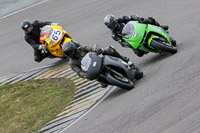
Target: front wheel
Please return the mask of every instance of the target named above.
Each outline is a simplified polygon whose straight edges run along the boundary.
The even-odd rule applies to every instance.
[[[127,90],[130,90],[134,88],[134,84],[133,81],[132,81],[124,76],[120,73],[117,72],[113,70],[109,72],[108,73],[106,77],[106,80],[113,85],[114,85]]]
[[[173,54],[177,52],[177,48],[172,45],[165,43],[167,42],[162,42],[152,39],[151,44],[149,44],[158,50],[163,51],[161,52],[165,52],[172,53]]]

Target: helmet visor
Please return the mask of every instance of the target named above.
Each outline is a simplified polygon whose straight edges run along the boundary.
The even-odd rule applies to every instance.
[[[116,28],[117,24],[116,20],[113,21],[109,24],[107,26],[109,29],[114,30]]]
[[[29,26],[26,30],[26,32],[30,33],[32,30],[32,26]]]
[[[32,32],[33,28],[32,25],[27,25],[22,29],[27,33],[28,33]]]

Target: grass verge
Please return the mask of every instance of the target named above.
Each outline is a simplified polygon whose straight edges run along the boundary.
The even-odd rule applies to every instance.
[[[77,89],[71,81],[67,79],[58,78],[58,79],[35,80],[31,80],[23,82],[19,82],[11,85],[0,86],[0,133],[29,133],[36,132],[46,125],[46,123],[54,119],[58,113],[62,112],[64,108],[68,105],[71,100],[73,100],[74,93]]]

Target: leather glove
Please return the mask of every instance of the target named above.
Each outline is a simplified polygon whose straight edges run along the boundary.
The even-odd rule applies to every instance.
[[[120,42],[120,43],[122,47],[131,48],[131,45],[129,43],[125,42]]]
[[[99,54],[97,55],[103,54],[104,51],[103,48],[96,48],[95,53]]]
[[[46,50],[46,45],[45,44],[41,44],[38,49],[39,50]]]
[[[134,52],[138,57],[142,57],[145,53],[145,52],[138,49],[136,49],[132,48],[132,49]]]

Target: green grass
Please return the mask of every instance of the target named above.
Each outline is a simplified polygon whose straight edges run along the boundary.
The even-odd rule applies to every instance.
[[[1,86],[0,89],[0,133],[29,133],[36,132],[46,125],[46,123],[54,119],[56,115],[63,111],[64,108],[68,105],[71,100],[73,100],[74,92],[77,90],[73,84],[70,80],[64,79],[58,78],[60,79],[32,80],[24,82],[20,82],[10,85]]]

